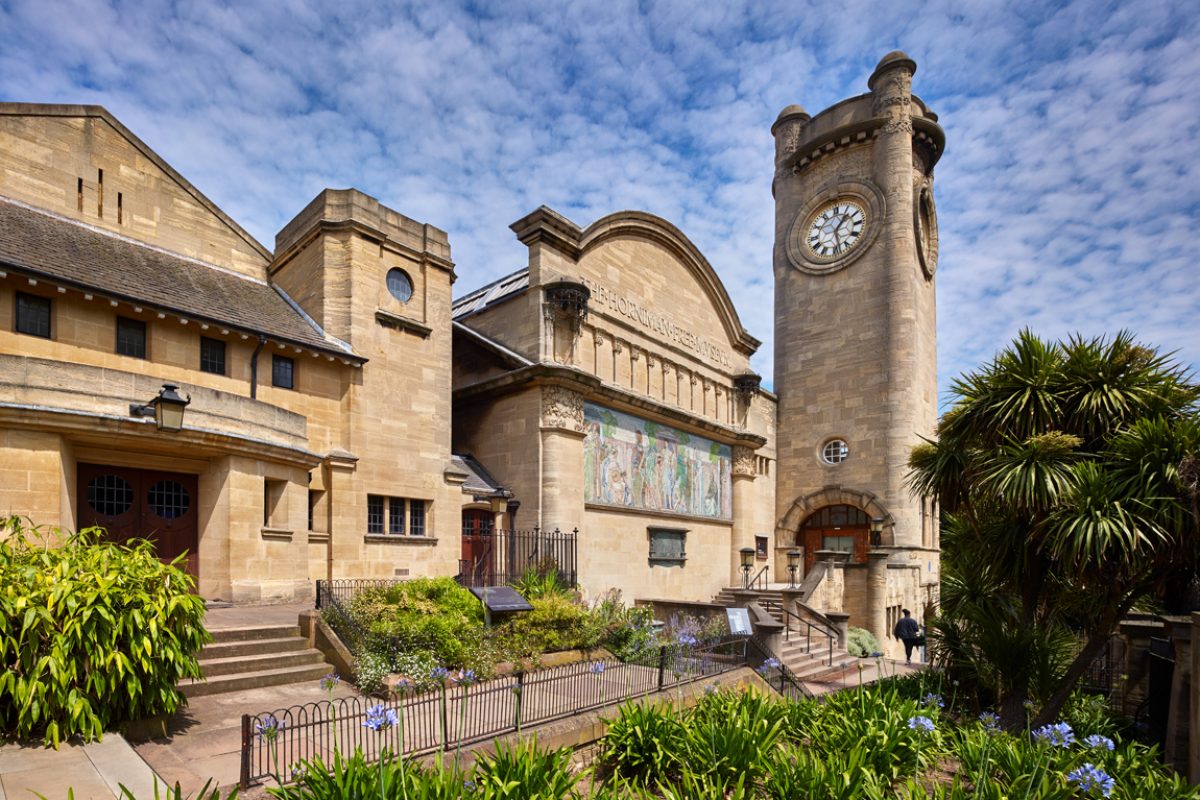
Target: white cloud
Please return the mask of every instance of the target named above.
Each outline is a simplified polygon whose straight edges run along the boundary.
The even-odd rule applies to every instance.
[[[463,292],[521,265],[524,251],[506,226],[543,202],[585,224],[616,209],[639,208],[667,217],[692,238],[719,271],[751,332],[765,341],[754,366],[770,378],[773,328],[761,310],[770,301],[773,222],[771,125],[780,107],[797,101],[813,112],[865,89],[866,76],[883,53],[901,46],[920,62],[915,89],[940,115],[947,132],[947,153],[937,170],[941,244],[939,323],[941,384],[990,356],[1024,326],[1049,336],[1130,329],[1200,365],[1200,301],[1191,246],[1200,216],[1200,22],[1184,3],[896,2],[631,2],[508,3],[479,9],[442,1],[406,4],[290,2],[196,3],[15,0],[0,7],[0,95],[19,101],[102,103],[264,243],[321,188],[355,186],[409,215],[449,230]]]

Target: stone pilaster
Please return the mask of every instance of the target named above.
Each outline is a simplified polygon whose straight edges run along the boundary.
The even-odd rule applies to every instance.
[[[869,552],[868,557],[867,598],[868,612],[864,627],[876,636],[883,648],[891,631],[887,630],[886,602],[887,598],[887,564],[890,554],[885,552]]]
[[[580,393],[561,385],[542,386],[542,409],[540,431],[542,450],[542,466],[541,527],[546,530],[560,529],[567,531],[582,525],[584,507],[583,492],[583,442],[586,435],[584,427],[584,399]]]
[[[754,536],[752,522],[753,485],[756,473],[754,451],[749,447],[735,446],[732,451],[733,519],[730,559],[730,577],[732,586],[741,586],[740,550],[743,547],[754,547]],[[751,576],[759,568],[757,562]]]

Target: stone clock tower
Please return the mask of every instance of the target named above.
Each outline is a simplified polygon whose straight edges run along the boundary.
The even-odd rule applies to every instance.
[[[917,65],[899,50],[883,57],[869,79],[869,92],[843,101],[812,117],[796,105],[785,108],[772,128],[776,146],[773,191],[776,205],[774,263],[776,321],[774,387],[779,396],[776,546],[804,548],[807,571],[822,562],[843,571],[842,609],[855,625],[870,629],[883,641],[901,604],[917,615],[936,598],[938,545],[934,513],[903,486],[910,447],[934,432],[937,405],[934,271],[937,265],[937,231],[933,197],[933,170],[945,142],[937,117],[910,89]],[[829,550],[849,551],[850,556],[830,556]]]

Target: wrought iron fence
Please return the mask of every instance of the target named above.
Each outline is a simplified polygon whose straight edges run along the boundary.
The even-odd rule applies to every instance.
[[[463,555],[459,563],[459,574],[456,579],[464,586],[498,586],[515,582],[531,571],[543,575],[555,572],[560,583],[569,586],[577,585],[577,544],[578,528],[566,533],[560,530],[546,531],[535,528],[531,530],[482,530],[465,528],[462,537]]]
[[[584,713],[613,703],[663,692],[720,675],[747,664],[762,666],[771,656],[757,640],[728,637],[693,648],[661,647],[629,662],[607,659],[509,675],[473,685],[447,685],[384,701],[363,697],[313,703],[241,717],[241,786],[245,788],[269,778],[285,783],[292,781],[292,769],[301,762],[319,757],[329,764],[335,749],[347,754],[359,747],[368,760],[377,760],[384,749],[414,757],[478,742],[528,727]],[[363,726],[368,708],[381,704],[395,711],[400,724],[380,734]],[[801,687],[784,667],[771,685]]]
[[[328,606],[331,602],[336,601],[343,603],[347,602],[364,589],[373,588],[388,587],[403,582],[402,579],[340,579],[336,580],[316,580],[316,595],[315,608],[320,610]]]

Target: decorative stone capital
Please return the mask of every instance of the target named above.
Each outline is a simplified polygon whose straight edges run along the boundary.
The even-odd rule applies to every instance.
[[[732,474],[735,476],[745,476],[754,477],[756,474],[756,457],[753,449],[743,446],[734,446],[732,449]]]
[[[671,373],[672,369],[670,362],[662,361],[662,368],[664,375]]]
[[[638,361],[640,357],[640,352],[638,348],[630,345],[630,356],[632,361]]]
[[[623,346],[621,340],[613,338],[612,343],[613,352],[620,354],[623,350]]]
[[[581,394],[563,386],[549,385],[542,388],[542,423],[543,427],[561,428],[580,433],[584,432],[584,400]]]

